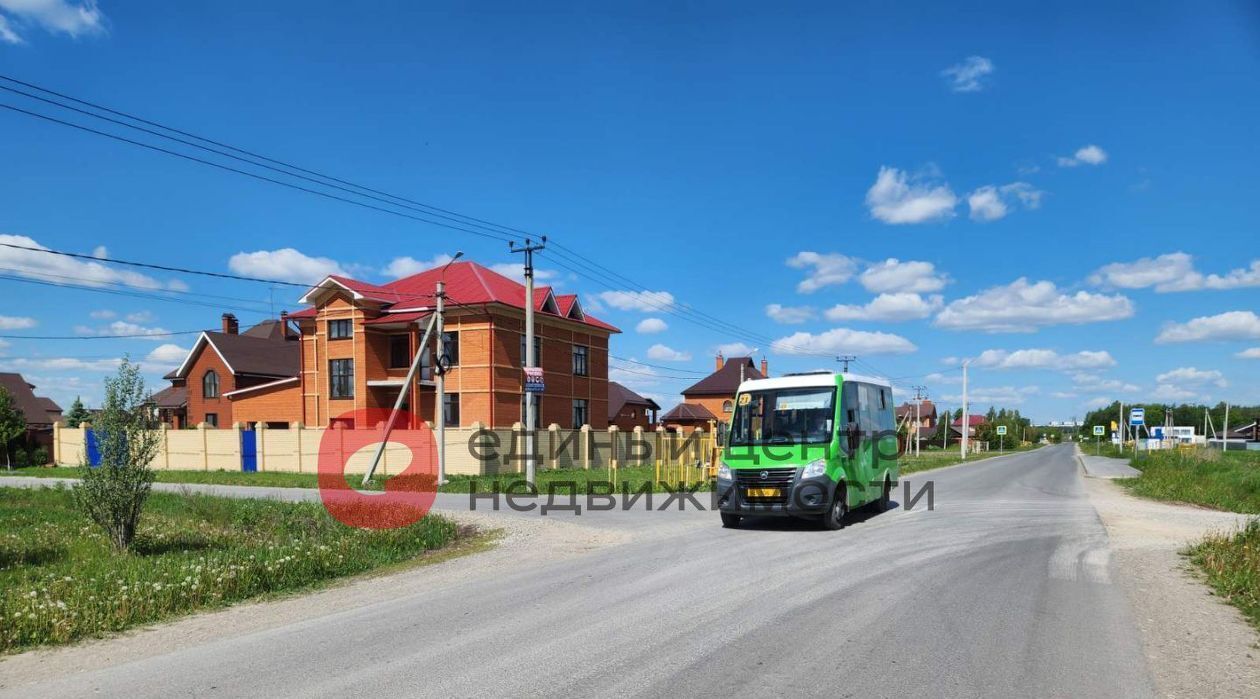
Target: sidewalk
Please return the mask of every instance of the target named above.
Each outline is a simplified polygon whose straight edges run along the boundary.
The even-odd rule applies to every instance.
[[[1094,478],[1113,479],[1138,477],[1142,472],[1129,466],[1127,459],[1121,459],[1088,455],[1078,451],[1078,457],[1081,461],[1087,476]]]

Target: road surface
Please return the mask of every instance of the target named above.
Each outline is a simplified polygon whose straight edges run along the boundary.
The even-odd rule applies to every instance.
[[[549,516],[629,533],[623,539],[585,553],[458,577],[440,575],[440,568],[466,565],[467,558],[409,572],[422,581],[403,590],[381,589],[377,600],[234,636],[182,641],[158,654],[22,687],[1,682],[13,696],[295,696],[310,697],[679,695],[686,696],[1148,696],[1154,692],[1133,613],[1119,585],[1113,585],[1107,535],[1084,488],[1072,446],[1065,444],[906,478],[915,490],[928,478],[934,482],[935,505],[856,515],[848,528],[834,533],[778,519],[751,523],[738,530],[722,530],[714,512],[628,512]]]

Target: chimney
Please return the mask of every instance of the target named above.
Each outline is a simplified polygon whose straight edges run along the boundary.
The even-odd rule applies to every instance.
[[[760,361],[760,370],[761,374],[765,377],[769,377],[768,370],[768,364],[766,358],[763,356]]]
[[[719,371],[723,368],[725,361],[722,353],[719,351],[715,358],[715,363],[716,367],[715,370]]]
[[[222,316],[222,332],[225,334],[229,334],[234,335],[238,334],[239,328],[238,322],[234,314],[228,313],[224,313]]]
[[[280,321],[283,337],[286,339],[290,339],[292,335],[291,329],[290,329],[287,310],[282,310],[280,314]]]

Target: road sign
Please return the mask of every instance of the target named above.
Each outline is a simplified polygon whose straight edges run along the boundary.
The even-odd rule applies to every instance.
[[[543,369],[539,367],[524,367],[525,377],[525,383],[524,387],[526,392],[537,393],[542,393],[545,389],[545,385]]]
[[[1101,425],[1094,425],[1093,428],[1093,435],[1097,437],[1105,435],[1105,426]]]
[[[1136,407],[1131,409],[1129,419],[1129,423],[1134,426],[1139,426],[1144,425],[1144,408]]]
[[[1007,434],[1007,425],[998,425],[996,428],[996,434],[1001,436]]]

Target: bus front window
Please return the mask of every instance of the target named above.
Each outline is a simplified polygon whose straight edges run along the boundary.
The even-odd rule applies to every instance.
[[[732,418],[728,445],[733,446],[747,446],[769,444],[793,444],[826,443],[831,440],[833,429],[835,388],[794,388],[750,392],[740,395]]]

